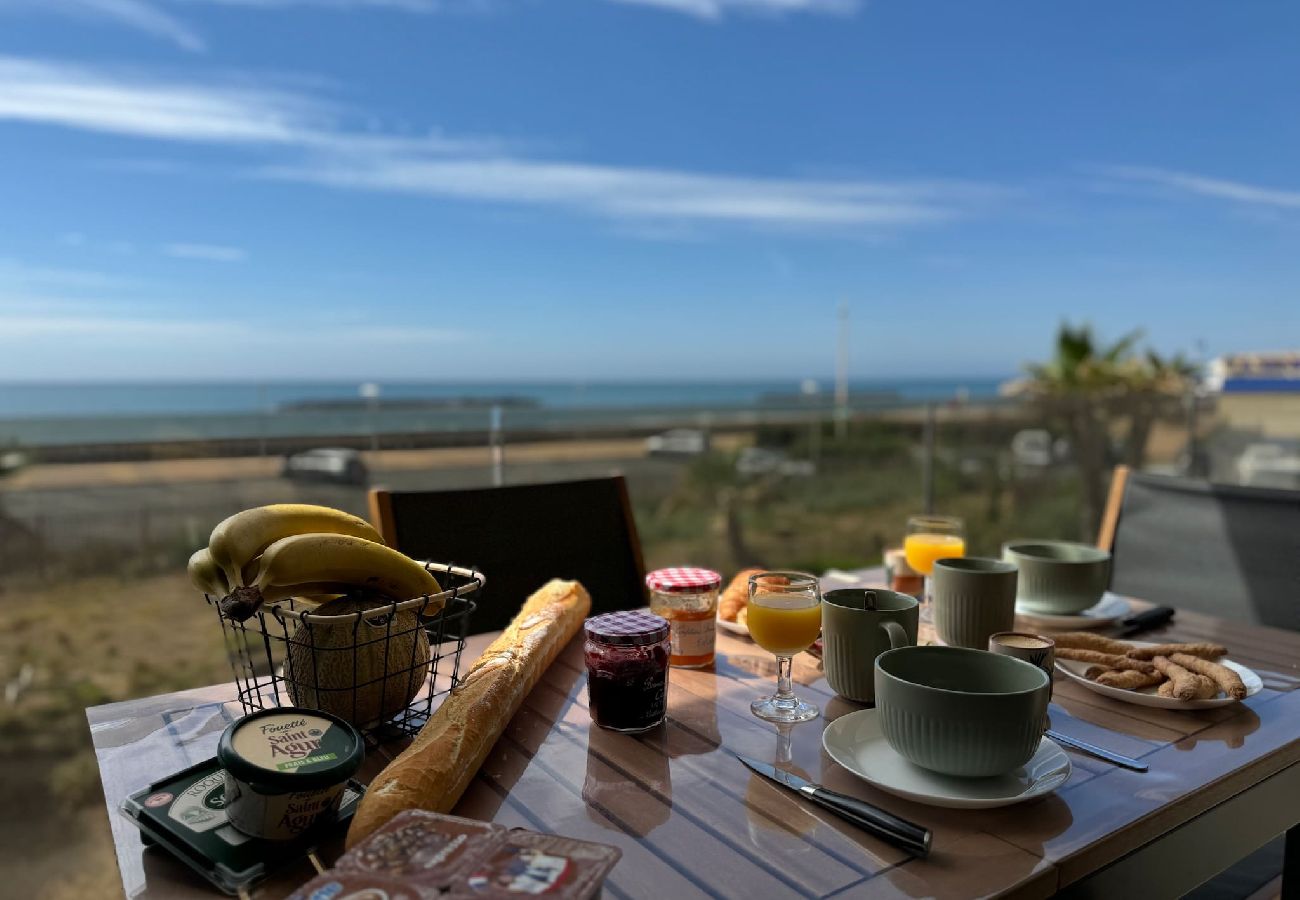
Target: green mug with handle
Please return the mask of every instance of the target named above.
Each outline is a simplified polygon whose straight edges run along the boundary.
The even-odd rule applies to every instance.
[[[828,683],[837,694],[856,702],[873,703],[875,698],[874,664],[877,656],[890,649],[916,645],[919,616],[918,602],[914,597],[890,590],[853,588],[834,590],[823,594],[822,611],[823,665]]]

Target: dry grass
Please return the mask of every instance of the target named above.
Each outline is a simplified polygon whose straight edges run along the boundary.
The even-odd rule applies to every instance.
[[[0,708],[0,792],[7,798],[6,815],[0,817],[0,874],[6,895],[58,898],[113,896],[120,890],[97,772],[84,712],[86,706],[231,680],[216,619],[182,574],[127,581],[102,577],[55,585],[6,584],[0,607],[0,680],[18,686],[25,668],[31,681]]]

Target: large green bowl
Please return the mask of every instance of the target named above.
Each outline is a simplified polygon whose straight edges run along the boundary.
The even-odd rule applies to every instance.
[[[972,649],[937,646],[918,646],[894,649],[881,654],[875,664],[876,707],[884,737],[895,751],[918,766],[948,775],[978,777],[1001,775],[1024,765],[1036,752],[1046,727],[1050,684],[1047,674],[1034,665],[1015,658]]]
[[[1112,559],[1108,552],[1086,544],[1058,541],[1014,541],[1003,546],[1003,559],[1018,566],[1017,601],[1034,612],[1067,615],[1081,612],[1097,604],[1108,587]]]

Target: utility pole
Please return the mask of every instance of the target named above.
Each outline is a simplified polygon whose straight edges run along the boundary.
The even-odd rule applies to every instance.
[[[835,431],[837,439],[842,441],[846,437],[848,416],[848,366],[849,344],[849,311],[847,302],[841,301],[838,310],[838,342],[836,358],[835,415]]]

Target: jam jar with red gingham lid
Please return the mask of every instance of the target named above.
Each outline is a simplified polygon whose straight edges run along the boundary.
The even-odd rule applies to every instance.
[[[668,622],[659,616],[638,611],[622,611],[595,616],[585,622],[584,656],[588,675],[589,710],[594,722],[601,727],[621,732],[634,733],[646,731],[662,723],[666,714],[666,695],[670,647]]]
[[[646,582],[650,592],[650,608],[653,613],[668,619],[671,627],[671,647],[670,665],[685,668],[698,668],[712,665],[715,657],[717,607],[722,577],[713,570],[695,567],[674,567],[656,570],[647,575]]]

